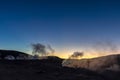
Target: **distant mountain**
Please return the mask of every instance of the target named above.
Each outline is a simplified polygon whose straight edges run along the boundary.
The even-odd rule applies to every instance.
[[[20,58],[18,59],[22,58],[26,58],[30,55],[28,54],[23,52],[12,50],[0,50],[0,59],[16,59]]]

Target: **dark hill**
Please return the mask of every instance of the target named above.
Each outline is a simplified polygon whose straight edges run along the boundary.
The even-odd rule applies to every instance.
[[[1,59],[5,59],[5,57],[9,56],[13,56],[15,59],[19,56],[27,57],[30,56],[26,53],[17,51],[11,50],[0,50],[0,57]]]

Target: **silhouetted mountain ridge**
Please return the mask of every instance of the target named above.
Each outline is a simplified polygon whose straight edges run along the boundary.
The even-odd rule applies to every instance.
[[[20,56],[23,57],[28,57],[30,55],[28,54],[23,52],[12,50],[0,50],[0,57],[1,59],[5,59],[5,57],[11,56],[15,58],[15,59]]]

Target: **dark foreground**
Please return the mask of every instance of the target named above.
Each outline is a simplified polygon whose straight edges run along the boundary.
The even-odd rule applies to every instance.
[[[9,61],[5,60],[0,61],[0,80],[109,80],[113,80],[106,75],[102,74],[98,74],[97,72],[93,72],[85,69],[81,69],[67,68],[61,66],[62,59],[56,58],[57,59],[53,59],[37,60],[23,60]],[[114,79],[114,80],[118,80],[116,79],[118,78]],[[107,73],[108,72],[104,73],[107,74]],[[117,79],[119,80],[119,78]]]

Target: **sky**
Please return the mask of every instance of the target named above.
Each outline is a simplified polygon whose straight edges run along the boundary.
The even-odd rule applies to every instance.
[[[31,49],[31,47],[30,49],[31,43],[36,43],[38,42],[44,44],[49,44],[55,49],[56,53],[62,56],[67,56],[75,51],[81,51],[90,47],[96,42],[99,41],[111,40],[118,45],[120,44],[120,39],[119,35],[120,31],[120,1],[118,0],[0,0],[0,48],[3,49],[8,49],[17,50],[30,53]]]

